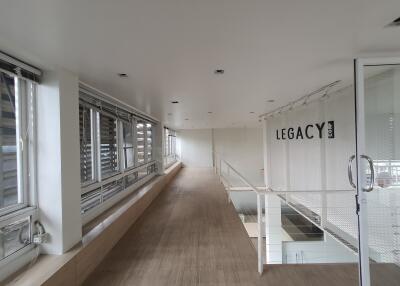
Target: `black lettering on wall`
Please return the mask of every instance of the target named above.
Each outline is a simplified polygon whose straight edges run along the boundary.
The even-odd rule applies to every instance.
[[[304,127],[301,126],[278,129],[276,131],[276,140],[284,140],[289,139],[287,140],[297,139],[295,140],[302,139],[312,139],[317,137],[315,129],[319,130],[318,131],[318,137],[321,139],[325,137],[331,139],[335,138],[335,127],[333,119],[332,121],[322,122],[321,123],[309,124]],[[326,127],[327,125],[326,132],[324,132],[325,125]]]
[[[314,138],[314,135],[310,135],[309,133],[309,129],[314,127],[313,126],[313,125],[310,124],[306,126],[305,130],[305,134],[308,139],[310,139]]]
[[[315,124],[319,132],[319,138],[322,138],[322,132],[325,125],[325,122],[324,122],[322,123],[321,124],[321,125],[317,123]]]
[[[328,121],[328,138],[335,138],[335,134],[334,121]]]
[[[293,139],[294,137],[294,128],[288,128],[288,139]]]
[[[302,132],[301,127],[298,127],[297,134],[296,135],[296,139],[304,139]]]

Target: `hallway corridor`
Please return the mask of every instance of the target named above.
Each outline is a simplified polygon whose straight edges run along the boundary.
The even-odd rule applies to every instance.
[[[357,270],[355,265],[298,265],[270,267],[261,278],[257,272],[257,260],[256,253],[236,213],[232,204],[228,204],[226,193],[211,169],[183,168],[174,180],[160,195],[131,228],[86,281],[84,285],[140,285],[144,286],[175,285],[189,286],[194,285],[301,285],[357,285]]]

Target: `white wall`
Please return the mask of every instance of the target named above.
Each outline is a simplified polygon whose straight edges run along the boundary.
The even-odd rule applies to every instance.
[[[327,234],[324,241],[311,241],[305,242],[299,241],[283,242],[283,261],[286,263],[347,263],[351,262],[355,263],[359,260],[356,254],[344,246],[328,235]],[[297,262],[296,259],[296,253],[297,255]]]
[[[181,130],[179,133],[180,148],[180,153],[179,155],[184,166],[185,167],[212,167],[212,134],[211,129],[197,129],[195,130]]]
[[[254,185],[260,186],[264,186],[263,173],[263,169],[262,128],[224,128],[220,129],[180,130],[178,136],[177,151],[184,165],[188,167],[212,167],[212,154],[213,150],[228,162]],[[232,175],[232,181],[237,183],[237,185],[241,185],[240,181]]]
[[[214,147],[216,152],[229,163],[254,185],[259,186],[264,186],[263,169],[263,150],[262,146],[263,142],[262,135],[262,128],[225,128],[223,129],[214,129]]]

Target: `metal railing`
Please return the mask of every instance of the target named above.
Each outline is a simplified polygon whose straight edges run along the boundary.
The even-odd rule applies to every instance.
[[[342,262],[352,262],[357,254],[357,243],[356,239],[357,225],[355,213],[355,190],[303,190],[277,191],[270,188],[255,186],[219,154],[214,154],[214,170],[227,190],[229,203],[231,200],[231,193],[235,191],[248,191],[256,194],[257,200],[257,245],[258,273],[263,274],[264,264]],[[274,237],[279,236],[281,231],[295,239],[286,241],[280,240],[274,240]],[[322,240],[316,241],[313,237],[314,233],[310,233],[313,227],[322,233]],[[285,232],[285,228],[281,223],[281,219],[288,221],[291,225],[286,227],[289,231]],[[284,207],[290,208],[294,215],[281,212]],[[300,216],[303,222],[294,226],[289,220],[299,220]],[[340,250],[342,256],[337,256],[331,245]],[[306,239],[300,239],[296,241],[296,237],[306,237]]]
[[[262,275],[264,262],[263,263],[262,244],[263,240],[262,233],[262,211],[261,196],[266,187],[256,187],[251,183],[238,171],[218,154],[214,152],[214,169],[216,173],[219,177],[220,181],[225,185],[228,192],[228,198],[229,202],[231,201],[230,196],[230,192],[234,187],[231,181],[231,177],[234,173],[244,185],[245,189],[257,193],[257,228],[258,232],[257,243],[258,270],[258,272]],[[225,166],[226,173],[222,172]]]

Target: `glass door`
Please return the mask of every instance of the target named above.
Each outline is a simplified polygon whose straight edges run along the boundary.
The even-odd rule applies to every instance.
[[[357,178],[356,182],[357,188],[359,211],[359,236],[360,281],[362,286],[383,286],[400,285],[400,58],[388,58],[384,59],[355,59],[356,108],[357,153],[356,157],[357,171]]]

